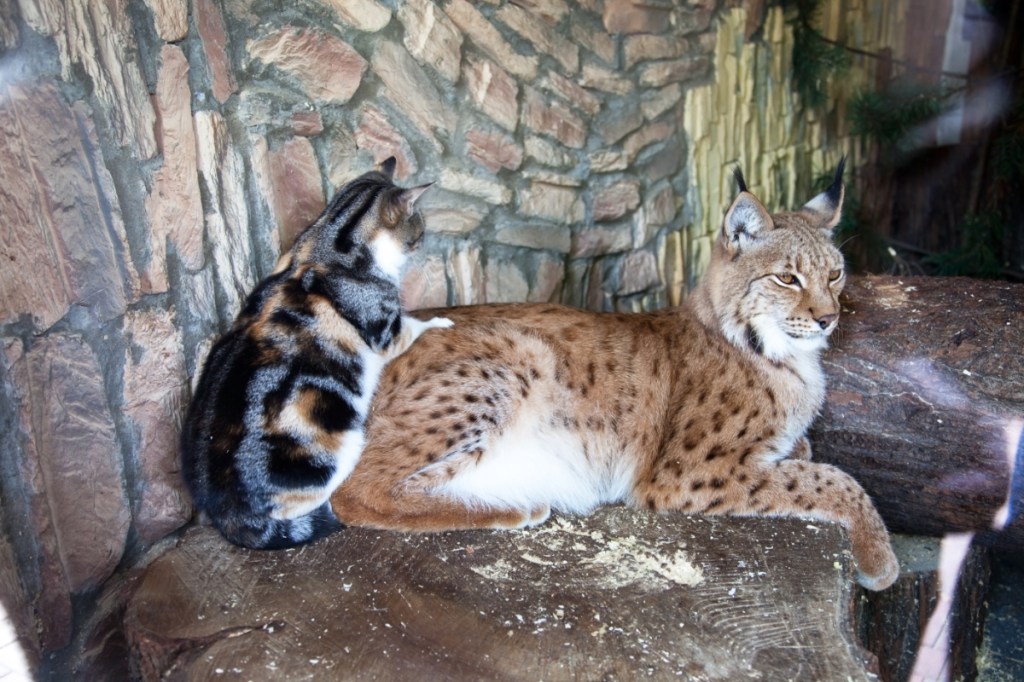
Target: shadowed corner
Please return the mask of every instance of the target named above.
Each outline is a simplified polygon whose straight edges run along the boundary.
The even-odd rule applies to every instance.
[[[949,663],[951,611],[961,568],[973,541],[975,532],[947,534],[941,543],[939,566],[939,596],[920,641],[914,665],[909,679],[913,682],[945,682],[950,679],[950,667]],[[992,529],[997,532],[1005,528],[1012,522],[1021,518],[1024,477],[1021,473],[1024,460],[1024,418],[1014,418],[1003,421],[1003,432],[1008,471],[1008,489],[1005,502],[997,509],[992,521]]]

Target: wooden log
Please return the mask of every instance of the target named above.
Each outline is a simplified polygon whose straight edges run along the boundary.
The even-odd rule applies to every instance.
[[[953,531],[987,531],[1007,499],[1011,478],[1011,468],[1024,422],[1024,285],[957,278],[914,278],[868,277],[851,279],[842,295],[843,316],[832,347],[823,357],[828,383],[827,404],[810,432],[816,460],[836,464],[853,475],[866,488],[892,531],[936,536]],[[1005,529],[991,538],[997,546],[1024,552],[1024,520],[1018,514]]]
[[[893,535],[893,546],[901,565],[900,576],[891,587],[881,592],[864,591],[857,604],[856,621],[860,641],[879,661],[878,675],[881,682],[904,682],[909,679],[919,652],[922,637],[931,618],[935,617],[940,594],[940,543],[939,539],[920,536]],[[944,641],[934,643],[936,647],[947,646],[944,680],[971,680],[976,678],[976,656],[980,647],[985,618],[985,601],[990,582],[989,549],[974,544],[968,551],[959,572],[952,603],[943,626]]]
[[[616,506],[583,518],[557,517],[537,529],[408,535],[350,528],[313,545],[285,552],[255,552],[229,546],[210,528],[192,529],[175,548],[152,561],[127,605],[124,626],[136,672],[144,679],[262,679],[492,680],[661,679],[870,679],[866,670],[878,664],[855,644],[852,621],[854,586],[847,541],[839,527],[793,520],[699,518],[676,514],[660,516]]]

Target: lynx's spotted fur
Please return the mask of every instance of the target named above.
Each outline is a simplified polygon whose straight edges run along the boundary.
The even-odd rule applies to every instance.
[[[838,296],[844,283],[843,258],[830,239],[839,218],[843,193],[841,164],[831,187],[797,211],[770,215],[744,185],[726,215],[705,280],[682,308],[643,314],[600,314],[551,305],[499,305],[446,309],[455,328],[424,337],[386,369],[367,426],[367,443],[359,463],[332,497],[332,507],[342,523],[410,531],[529,526],[543,522],[552,510],[583,514],[598,505],[623,501],[637,507],[711,514],[796,517],[840,522],[848,529],[862,585],[881,590],[893,582],[899,570],[883,522],[858,482],[834,466],[812,462],[805,432],[824,402],[825,386],[819,356],[839,318]]]

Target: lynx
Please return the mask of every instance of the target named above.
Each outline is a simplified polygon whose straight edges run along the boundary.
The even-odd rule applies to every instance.
[[[365,450],[351,474],[332,496],[331,506],[342,523],[407,531],[525,527],[543,523],[552,511],[584,514],[599,505],[621,502],[640,508],[720,515],[795,517],[838,522],[848,529],[860,582],[869,589],[882,590],[895,580],[899,569],[883,522],[859,483],[835,466],[812,462],[805,432],[824,402],[825,384],[819,357],[840,316],[838,297],[845,280],[843,258],[830,236],[840,218],[843,193],[841,162],[830,187],[796,211],[770,215],[737,175],[740,191],[725,216],[705,278],[681,308],[641,314],[594,313],[548,304],[474,306],[445,310],[455,327],[424,337],[385,370],[367,424]]]

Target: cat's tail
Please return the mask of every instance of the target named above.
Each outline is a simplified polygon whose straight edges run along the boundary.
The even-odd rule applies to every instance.
[[[243,520],[224,521],[218,522],[215,518],[215,524],[224,537],[234,544],[252,549],[269,550],[285,549],[305,544],[329,535],[344,528],[332,511],[329,501],[306,515],[293,519],[275,519],[263,516],[257,517],[251,516]]]

